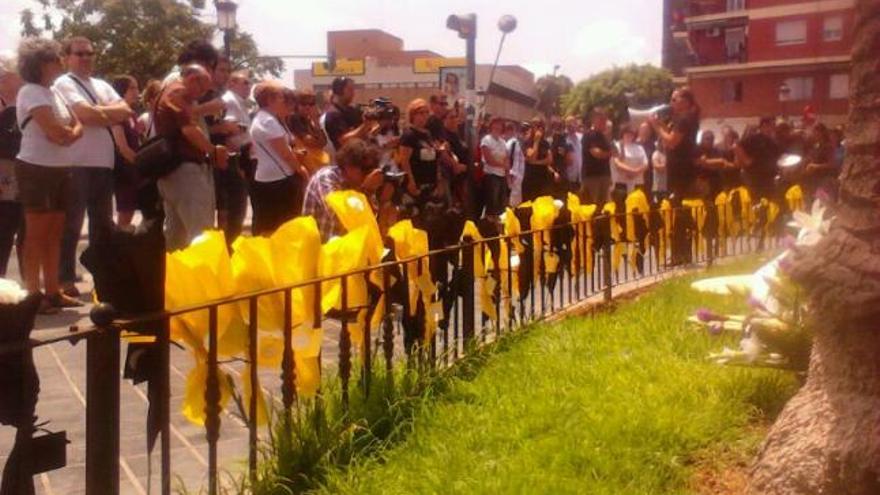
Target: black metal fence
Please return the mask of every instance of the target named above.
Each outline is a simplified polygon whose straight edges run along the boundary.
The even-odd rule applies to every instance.
[[[473,349],[504,334],[589,299],[611,301],[614,287],[668,273],[682,266],[698,264],[711,265],[716,258],[751,253],[778,243],[781,217],[770,221],[760,212],[753,218],[720,218],[717,211],[699,206],[662,211],[598,214],[582,222],[558,222],[544,231],[526,230],[514,235],[463,238],[462,243],[408,259],[396,260],[334,276],[122,320],[100,321],[93,328],[46,336],[23,343],[0,343],[0,362],[58,342],[86,341],[86,494],[119,493],[120,451],[120,331],[150,328],[155,338],[156,375],[152,377],[151,409],[158,434],[161,494],[170,494],[172,477],[171,434],[170,319],[193,313],[207,314],[207,376],[205,393],[205,433],[208,446],[208,494],[218,494],[218,447],[221,419],[221,379],[218,355],[218,313],[225,305],[247,304],[249,380],[254,390],[259,387],[258,354],[259,303],[262,298],[282,296],[284,328],[291,329],[294,291],[314,290],[313,328],[338,328],[338,375],[342,406],[347,408],[351,386],[359,386],[369,393],[373,366],[382,366],[390,372],[398,359],[415,357],[433,367],[449,366]],[[294,348],[291,331],[284,331],[281,367],[281,407],[288,413],[298,407]],[[251,393],[247,402],[248,468],[253,477],[258,463],[257,393]],[[367,316],[360,350],[351,348],[352,310],[376,311],[380,292],[384,316],[374,328]],[[414,265],[418,276],[427,268],[438,289],[429,302],[415,297],[417,308],[411,308],[410,279]],[[356,278],[381,280],[365,308],[351,308],[347,282]],[[321,308],[322,285],[340,282],[341,309],[326,315]],[[425,304],[437,303],[436,331],[426,328],[424,313],[433,309]],[[27,458],[28,442],[21,442],[19,455]],[[17,466],[29,476],[32,468],[25,463]],[[361,376],[353,385],[353,373]]]

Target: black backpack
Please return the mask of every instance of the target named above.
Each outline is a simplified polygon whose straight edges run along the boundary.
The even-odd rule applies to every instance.
[[[0,111],[0,158],[7,159],[15,159],[19,151],[22,137],[21,131],[17,123],[16,110],[15,106],[9,106]]]

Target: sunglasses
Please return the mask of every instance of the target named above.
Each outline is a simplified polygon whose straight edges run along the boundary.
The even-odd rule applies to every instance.
[[[74,51],[76,52],[71,52],[72,55],[83,58],[90,58],[96,55],[94,51]]]

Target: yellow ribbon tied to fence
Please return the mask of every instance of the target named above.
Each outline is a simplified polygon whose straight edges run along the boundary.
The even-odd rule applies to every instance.
[[[749,233],[754,225],[755,219],[755,214],[752,208],[751,196],[748,189],[743,186],[732,189],[728,197],[728,231],[731,236],[736,236],[742,233]],[[738,198],[740,205],[740,209],[735,211],[733,202],[734,198]]]
[[[682,207],[688,209],[696,227],[695,232],[696,251],[698,255],[705,253],[706,249],[705,236],[704,230],[707,213],[703,199],[684,199],[682,202]]]
[[[722,191],[716,197],[714,201],[717,214],[717,231],[718,243],[722,254],[726,254],[727,250],[728,224],[728,197],[726,192]]]
[[[561,201],[557,202],[550,196],[543,196],[535,199],[532,203],[531,227],[533,231],[533,245],[534,280],[538,280],[540,276],[541,259],[543,258],[545,273],[555,273],[558,268],[559,259],[557,255],[551,251],[552,227],[562,206]]]
[[[362,226],[353,230],[344,236],[332,238],[321,247],[318,265],[318,276],[327,279],[322,282],[321,308],[323,313],[333,310],[342,310],[343,306],[342,274],[369,267],[370,247],[368,239],[369,235],[368,227]],[[366,322],[367,290],[367,282],[363,274],[354,274],[345,277],[346,289],[346,299],[343,304],[348,312],[356,311],[356,320],[348,325],[352,344],[358,350],[363,342],[363,334]]]
[[[187,248],[166,254],[165,309],[172,310],[235,295],[230,259],[223,233],[219,231],[206,231],[195,239]],[[209,329],[208,310],[200,310],[173,317],[171,321],[171,339],[185,345],[192,353],[194,365],[187,376],[182,411],[189,421],[201,425],[205,420],[205,398],[208,371],[206,341]],[[240,355],[247,347],[247,332],[238,304],[228,304],[217,307],[217,324],[218,354],[229,356]],[[231,396],[232,384],[231,378],[219,367],[217,371],[220,391],[220,409],[224,408]]]
[[[472,221],[469,220],[465,223],[461,237],[462,241],[469,238],[471,241],[476,243],[473,248],[474,252],[473,256],[474,260],[474,274],[475,280],[480,280],[480,287],[479,294],[481,310],[487,317],[494,321],[497,320],[497,309],[493,295],[497,284],[496,280],[492,277],[487,269],[487,258],[491,262],[491,257],[482,252],[482,236],[476,226]]]
[[[325,200],[328,206],[332,209],[347,232],[363,227],[367,229],[366,244],[367,261],[369,265],[375,265],[380,263],[384,250],[382,238],[375,215],[366,196],[358,191],[345,190],[343,191],[335,191],[328,194]],[[381,272],[373,271],[369,275],[374,285],[381,288]]]
[[[785,199],[787,203],[790,212],[799,211],[804,211],[804,201],[802,188],[798,185],[794,185],[789,187],[785,194]]]
[[[613,272],[617,272],[623,259],[624,251],[624,246],[622,240],[623,228],[619,219],[616,214],[616,204],[612,201],[608,201],[603,208],[602,213],[610,216],[609,221],[610,230],[609,234],[613,243],[611,264]]]
[[[572,241],[573,245],[571,250],[576,261],[581,264],[577,268],[591,274],[593,266],[593,239],[592,224],[591,220],[597,208],[596,204],[582,205],[578,197],[572,193],[568,193],[567,198],[567,207],[571,214],[571,218],[576,227]]]
[[[776,202],[767,200],[766,198],[761,198],[760,202],[761,206],[766,212],[764,225],[762,227],[765,239],[769,237],[777,219],[780,213],[780,207]]]
[[[650,229],[648,229],[650,214],[650,207],[645,193],[640,189],[636,189],[628,194],[625,200],[626,216],[626,234],[627,238],[630,242],[629,249],[629,262],[633,269],[637,269],[637,252],[640,248],[639,242],[646,246],[650,240]],[[643,239],[637,239],[636,224],[637,217],[641,217],[644,223],[645,229],[645,233]]]
[[[671,203],[668,199],[663,199],[660,204],[659,211],[661,222],[661,227],[657,237],[658,244],[657,248],[659,253],[660,259],[666,260],[667,247],[671,245],[671,239],[673,228],[673,215]]]
[[[408,285],[409,315],[414,316],[417,310],[417,301],[421,298],[425,311],[425,342],[431,341],[438,326],[438,321],[442,316],[442,302],[436,300],[437,288],[431,277],[429,260],[427,256],[429,249],[427,231],[415,228],[410,220],[402,220],[389,228],[388,235],[394,242],[396,260],[402,260],[422,256],[420,259],[407,262],[405,268],[407,275]]]

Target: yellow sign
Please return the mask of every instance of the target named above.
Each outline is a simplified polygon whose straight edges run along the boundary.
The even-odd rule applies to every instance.
[[[466,66],[466,59],[463,57],[450,58],[436,57],[422,57],[413,59],[413,73],[438,73],[441,67],[462,67]]]
[[[323,76],[356,76],[365,74],[365,63],[363,59],[345,59],[344,58],[336,60],[336,67],[331,72],[328,62],[314,62],[312,65],[312,76],[318,77]]]

